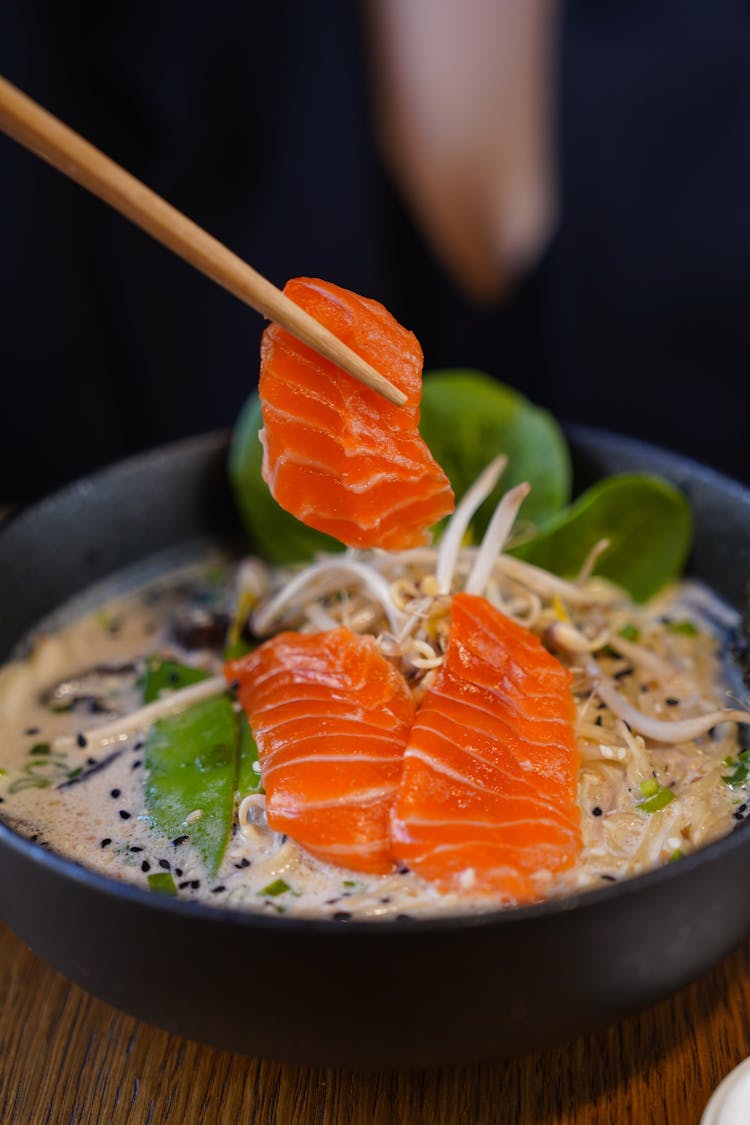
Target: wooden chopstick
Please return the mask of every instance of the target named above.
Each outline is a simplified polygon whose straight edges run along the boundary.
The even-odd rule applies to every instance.
[[[0,129],[116,209],[160,242],[267,318],[280,324],[294,336],[396,405],[404,405],[406,396],[334,335],[243,260],[92,145],[0,76]]]

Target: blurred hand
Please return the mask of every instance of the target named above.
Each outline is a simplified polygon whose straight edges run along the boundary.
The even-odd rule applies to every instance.
[[[557,0],[370,0],[376,121],[385,158],[429,244],[460,286],[475,299],[490,300],[499,297],[517,274],[527,268],[540,253],[551,232],[555,216],[553,99]]]

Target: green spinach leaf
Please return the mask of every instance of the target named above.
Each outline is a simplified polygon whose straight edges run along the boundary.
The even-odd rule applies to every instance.
[[[562,576],[571,577],[578,573],[590,550],[599,539],[609,538],[610,546],[597,563],[596,572],[619,584],[637,601],[644,602],[681,573],[690,548],[692,536],[692,518],[689,503],[680,491],[664,480],[643,474],[622,474],[605,479],[592,486],[567,509],[552,519],[536,537],[520,545],[510,553]]]
[[[480,538],[501,496],[515,484],[528,480],[533,489],[522,507],[522,519],[541,526],[567,503],[570,497],[571,479],[570,459],[567,444],[560,427],[549,413],[533,405],[518,392],[477,371],[456,369],[433,372],[426,375],[423,384],[420,431],[435,458],[449,477],[458,501],[490,461],[501,452],[508,456],[508,465],[497,487],[475,516],[472,525],[475,540]]]

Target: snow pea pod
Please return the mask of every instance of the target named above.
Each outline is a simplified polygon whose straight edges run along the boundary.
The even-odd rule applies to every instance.
[[[169,838],[188,835],[202,857],[211,876],[217,873],[231,832],[240,755],[240,724],[229,696],[222,696],[199,704],[155,723],[145,739],[145,761],[148,774],[145,792],[146,809],[155,829]],[[151,660],[143,682],[144,703],[154,700],[165,687],[175,689],[206,678],[202,671],[168,661]]]

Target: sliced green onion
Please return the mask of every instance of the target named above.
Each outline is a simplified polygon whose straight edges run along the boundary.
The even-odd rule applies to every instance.
[[[657,779],[653,777],[644,781],[640,785],[640,789],[643,797],[647,798],[653,796],[658,793],[660,789],[660,785]]]
[[[681,620],[668,622],[665,627],[669,633],[686,636],[699,636],[699,630],[691,620]]]
[[[290,891],[291,888],[283,879],[279,878],[269,884],[258,893],[261,895],[274,897]]]
[[[675,862],[683,858],[685,854],[678,848],[673,851],[669,857],[668,862],[671,863]]]
[[[168,872],[160,872],[148,875],[148,885],[150,890],[158,894],[173,896],[177,895],[177,889],[172,874]]]
[[[49,742],[38,742],[31,747],[28,751],[29,755],[46,755],[50,753],[51,748]]]
[[[649,814],[660,811],[669,805],[675,799],[675,795],[671,789],[661,786],[655,794],[637,805],[638,809]]]
[[[632,623],[628,623],[619,630],[617,635],[626,640],[627,641],[635,642],[639,641],[641,634],[640,629]]]

